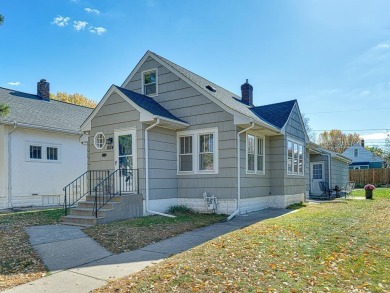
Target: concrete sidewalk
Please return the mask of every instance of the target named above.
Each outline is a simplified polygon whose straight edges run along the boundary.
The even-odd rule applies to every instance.
[[[291,211],[283,209],[267,209],[258,212],[237,216],[228,222],[224,222],[191,231],[147,246],[140,249],[115,255],[108,251],[83,233],[80,227],[56,225],[27,227],[26,230],[30,237],[30,241],[51,273],[50,275],[32,282],[9,289],[3,292],[62,292],[70,293],[87,292],[105,285],[109,281],[129,275],[161,261],[170,256],[192,248],[222,235],[245,227],[263,220],[280,216]]]

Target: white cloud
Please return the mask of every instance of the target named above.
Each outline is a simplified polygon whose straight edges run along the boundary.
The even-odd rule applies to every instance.
[[[388,42],[384,43],[381,43],[376,46],[375,45],[375,49],[390,49],[390,43]]]
[[[373,133],[371,134],[366,134],[360,135],[363,139],[368,140],[383,140],[387,138],[387,134],[385,133]]]
[[[360,93],[361,96],[366,96],[370,94],[371,92],[369,90],[365,90],[361,92]]]
[[[88,8],[84,8],[84,10],[88,13],[90,13],[98,15],[100,14],[100,11],[96,9]]]
[[[107,31],[107,29],[103,27],[94,27],[92,26],[88,28],[89,32],[94,33],[98,34],[96,35],[101,35]]]
[[[69,17],[65,17],[58,15],[58,16],[54,18],[52,24],[54,24],[60,27],[62,27],[67,26],[70,19]]]
[[[77,31],[84,30],[86,26],[89,23],[85,21],[74,21],[73,24],[74,29]]]
[[[9,85],[13,86],[17,86],[21,85],[21,82],[17,82],[19,81],[15,82],[8,82]]]

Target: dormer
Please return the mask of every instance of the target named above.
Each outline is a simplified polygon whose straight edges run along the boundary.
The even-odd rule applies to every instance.
[[[141,72],[142,92],[142,94],[146,95],[150,97],[153,97],[158,95],[158,71],[157,67],[152,69],[146,70]]]

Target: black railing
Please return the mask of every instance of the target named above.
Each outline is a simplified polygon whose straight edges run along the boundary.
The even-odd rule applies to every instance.
[[[84,173],[63,188],[65,194],[64,201],[64,212],[67,216],[69,208],[75,205],[82,198],[87,195],[92,195],[95,186],[105,179],[109,174],[109,170],[91,170]]]
[[[95,203],[93,213],[97,218],[98,211],[112,199],[116,196],[121,196],[125,193],[139,193],[139,182],[138,169],[118,169],[111,173],[94,187]]]

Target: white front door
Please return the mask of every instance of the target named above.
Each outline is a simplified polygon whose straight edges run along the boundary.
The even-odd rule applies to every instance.
[[[314,195],[318,195],[322,194],[322,191],[320,189],[319,183],[320,181],[324,181],[324,162],[312,162],[310,168],[311,189],[311,193]]]
[[[123,192],[136,192],[137,175],[136,164],[137,160],[136,155],[136,132],[134,128],[130,130],[123,130],[114,132],[115,153],[115,165],[116,169],[120,169],[115,177],[115,184],[117,193],[120,189]]]

